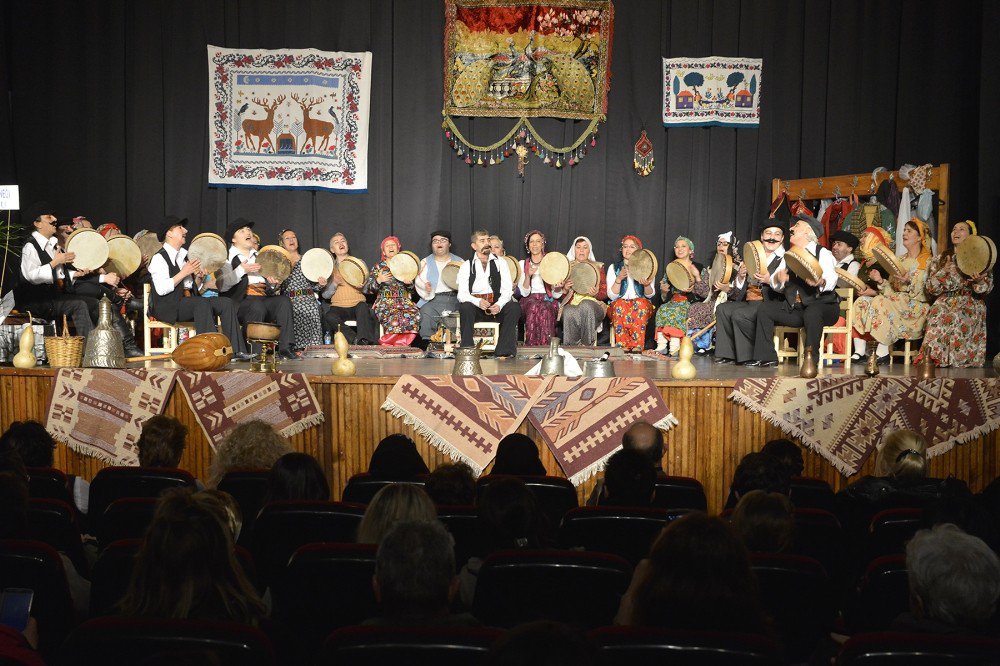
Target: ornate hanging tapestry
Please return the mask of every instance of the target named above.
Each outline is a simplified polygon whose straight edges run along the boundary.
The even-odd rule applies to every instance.
[[[762,59],[714,57],[701,58],[663,58],[663,122],[665,126],[706,126],[759,127],[762,66]]]
[[[339,190],[362,192],[367,189],[367,153],[372,53],[325,52],[312,49],[294,50],[274,50],[229,49],[208,45],[210,145],[209,185],[223,187],[272,187]]]
[[[611,0],[551,0],[541,3],[522,0],[446,0],[444,59],[444,128],[447,141],[466,164],[492,165],[516,154],[521,174],[530,152],[554,167],[573,166],[586,154],[588,139],[591,147],[596,145],[597,124],[605,119],[609,86],[613,15]],[[490,145],[471,144],[456,127],[452,116],[508,117],[518,119],[509,133]],[[529,119],[537,117],[590,120],[585,130],[575,142],[567,146],[553,146],[540,137]]]

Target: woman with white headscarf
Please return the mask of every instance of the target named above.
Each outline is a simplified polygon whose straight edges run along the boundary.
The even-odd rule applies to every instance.
[[[596,345],[597,335],[607,310],[605,302],[607,291],[605,271],[602,263],[596,261],[589,237],[577,236],[566,255],[570,260],[570,272],[577,263],[592,263],[599,273],[598,284],[585,293],[579,293],[574,290],[572,279],[567,279],[562,286],[565,291],[561,314],[563,325],[563,344],[592,346]]]

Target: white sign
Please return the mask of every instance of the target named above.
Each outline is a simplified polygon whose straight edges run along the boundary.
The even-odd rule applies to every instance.
[[[19,210],[19,187],[16,185],[0,185],[0,210]]]

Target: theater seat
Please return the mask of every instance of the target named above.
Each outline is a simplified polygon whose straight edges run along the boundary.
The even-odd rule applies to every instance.
[[[558,541],[561,548],[583,548],[589,551],[597,551],[619,555],[634,565],[648,554],[651,545],[662,529],[671,521],[685,514],[686,510],[672,511],[649,508],[603,507],[580,507],[567,513],[559,530]]]
[[[828,511],[818,509],[794,508],[794,532],[791,552],[818,560],[824,567],[832,580],[837,580],[845,565],[845,540],[844,533],[836,516]]]
[[[425,486],[426,475],[419,475],[416,479],[401,481],[395,481],[373,478],[369,473],[360,473],[352,476],[345,486],[342,496],[342,501],[351,503],[368,504],[373,498],[375,494],[384,487],[396,483],[401,483],[423,487]]]
[[[271,666],[274,662],[274,652],[267,636],[257,628],[235,623],[141,617],[99,617],[85,622],[71,633],[62,650],[60,663],[70,666],[90,666],[97,664],[116,666],[135,666],[155,656],[157,664],[178,663],[218,664],[222,666]]]
[[[158,499],[146,497],[127,497],[114,500],[105,510],[97,522],[96,536],[98,540],[99,547],[103,548],[108,544],[123,539],[135,539],[142,538],[152,521],[154,516]]]
[[[924,510],[920,508],[889,508],[875,514],[870,523],[867,548],[867,561],[885,555],[904,553],[906,544],[921,526]]]
[[[231,495],[239,506],[242,517],[242,527],[239,537],[239,543],[244,546],[249,545],[250,539],[257,516],[263,506],[266,493],[269,470],[263,469],[242,469],[227,472],[219,482],[217,489]]]
[[[165,489],[177,487],[195,487],[195,479],[185,470],[166,468],[120,467],[108,467],[99,471],[91,482],[89,500],[88,515],[92,517],[92,524],[96,529],[100,529],[99,521],[105,510],[114,500],[126,497],[138,497],[157,498]]]
[[[48,498],[64,501],[76,510],[75,504],[68,483],[68,478],[61,470],[49,467],[30,467],[26,469],[29,476],[29,496],[33,498]]]
[[[510,627],[535,620],[551,620],[587,629],[612,623],[622,597],[631,578],[631,566],[623,558],[603,553],[551,550],[505,550],[491,554],[484,562],[478,574],[473,604],[473,613],[483,623],[492,626]]]
[[[547,536],[553,541],[563,518],[567,512],[579,506],[576,488],[566,478],[551,476],[524,476],[510,477],[506,475],[488,475],[479,478],[477,482],[477,493],[480,501],[487,485],[495,480],[503,478],[517,478],[523,481],[527,487],[533,494],[546,523],[544,527]]]
[[[790,499],[793,505],[798,508],[813,508],[833,512],[835,508],[835,495],[830,485],[822,479],[809,477],[792,477],[790,484]]]
[[[837,664],[844,666],[885,666],[919,664],[928,666],[941,664],[996,665],[1000,654],[1000,639],[994,638],[952,636],[948,635],[885,632],[854,635],[844,644],[837,659]]]
[[[62,560],[57,551],[47,544],[38,541],[24,540],[0,540],[0,588],[26,588],[34,591],[31,615],[37,619],[40,633],[40,651],[47,654],[60,645],[75,622],[74,612]]]
[[[72,506],[61,500],[46,498],[30,498],[28,504],[28,533],[31,538],[45,543],[68,556],[78,573],[86,577],[89,571],[82,544],[76,512]]]
[[[658,474],[655,485],[655,491],[652,506],[669,509],[683,509],[707,511],[707,499],[702,484],[696,479],[687,477]]]
[[[658,666],[669,664],[720,666],[734,665],[759,666],[771,666],[782,663],[779,646],[776,642],[763,636],[752,634],[712,632],[678,631],[641,627],[602,627],[591,632],[590,637],[598,647],[598,663],[602,666],[617,666],[623,664],[630,666]]]
[[[880,557],[869,563],[858,586],[857,592],[847,612],[847,622],[852,633],[883,631],[888,630],[895,617],[909,609],[909,586],[905,555],[896,554]]]
[[[323,663],[341,666],[384,666],[388,664],[432,664],[436,666],[474,666],[485,663],[490,646],[504,633],[496,628],[441,628],[356,626],[340,629],[330,634],[325,643]]]
[[[470,557],[481,555],[483,541],[477,507],[470,505],[437,505],[438,518],[445,526],[454,539],[455,543],[455,559],[457,567],[461,569]]]

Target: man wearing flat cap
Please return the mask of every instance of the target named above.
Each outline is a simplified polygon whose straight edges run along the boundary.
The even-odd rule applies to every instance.
[[[862,264],[854,258],[854,253],[860,242],[858,238],[853,233],[843,230],[839,230],[831,235],[831,250],[835,258],[837,268],[845,270],[853,275],[857,276]]]
[[[291,300],[285,295],[278,294],[280,283],[261,275],[252,227],[255,222],[238,217],[226,228],[224,240],[231,243],[229,254],[235,285],[221,294],[232,299],[236,305],[238,320],[244,325],[255,322],[269,322],[277,324],[280,328],[278,355],[283,359],[294,360],[298,358],[294,351],[295,340]]]
[[[21,251],[20,273],[18,282],[14,289],[14,299],[16,307],[23,312],[30,311],[33,317],[61,320],[64,315],[73,320],[77,335],[86,336],[94,327],[86,301],[64,290],[70,278],[70,264],[75,258],[75,254],[64,252],[59,248],[56,233],[58,220],[53,208],[45,202],[39,202],[24,211],[22,220],[32,231]]]
[[[770,287],[786,297],[781,301],[771,301],[762,305],[758,313],[754,352],[755,362],[750,364],[759,367],[772,367],[777,365],[777,355],[773,341],[774,329],[776,324],[794,327],[805,327],[807,345],[818,356],[823,327],[833,325],[839,317],[839,297],[835,291],[838,279],[835,269],[836,263],[832,252],[818,244],[817,239],[822,232],[822,225],[814,218],[808,215],[799,214],[792,222],[789,241],[792,249],[787,252],[770,279]],[[802,277],[791,270],[786,262],[791,251],[807,259],[812,258],[818,266],[816,277]]]
[[[232,361],[245,361],[250,359],[237,316],[235,304],[227,297],[203,298],[194,284],[206,276],[198,260],[189,260],[184,246],[187,234],[187,219],[168,216],[162,223],[158,231],[159,237],[163,239],[163,246],[149,261],[149,271],[152,288],[150,295],[150,314],[160,320],[169,323],[180,321],[194,321],[197,333],[216,332],[216,316],[221,320],[222,331],[230,340],[234,351]]]
[[[445,312],[457,312],[459,308],[457,292],[446,284],[441,278],[443,270],[451,261],[462,263],[462,258],[450,252],[452,241],[451,232],[446,230],[437,230],[432,233],[430,241],[431,254],[422,259],[419,273],[415,280],[414,284],[420,299],[417,304],[421,314],[419,334],[422,338],[427,339],[433,335],[437,327],[439,319]]]

